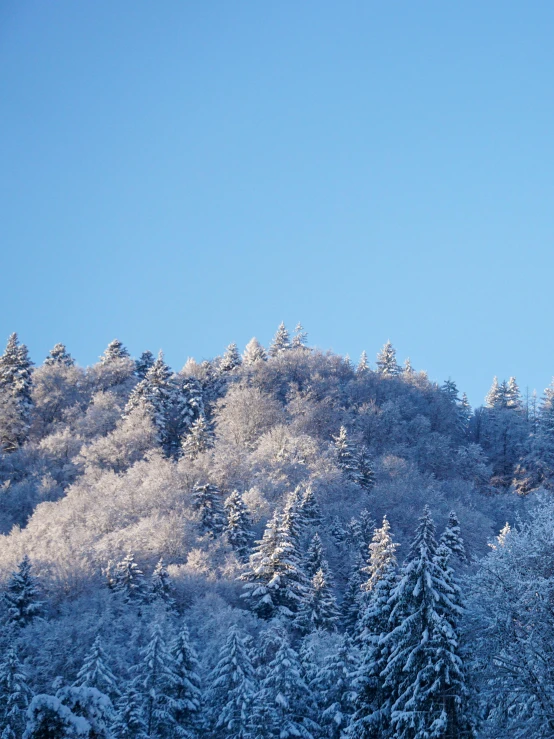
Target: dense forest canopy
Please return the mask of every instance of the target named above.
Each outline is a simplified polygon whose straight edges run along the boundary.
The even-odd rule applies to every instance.
[[[268,349],[252,338],[242,353],[231,343],[220,357],[199,363],[190,358],[178,373],[148,350],[134,360],[119,339],[111,342],[96,365],[82,369],[60,343],[36,366],[14,333],[0,359],[0,573],[1,585],[0,733],[1,737],[214,737],[223,739],[322,738],[548,737],[554,735],[553,589],[554,385],[540,398],[522,398],[515,378],[494,380],[483,407],[472,409],[451,378],[439,386],[407,361],[401,366],[389,341],[371,365],[365,352],[359,362],[309,347],[304,329],[298,324],[292,337],[282,323]]]

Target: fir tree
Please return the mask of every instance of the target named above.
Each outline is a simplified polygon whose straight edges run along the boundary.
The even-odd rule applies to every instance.
[[[370,370],[368,358],[367,353],[363,351],[357,366],[356,371],[357,375],[361,376],[367,374]]]
[[[213,446],[214,442],[214,435],[203,413],[192,423],[189,433],[184,436],[181,445],[184,458],[193,460]]]
[[[332,651],[325,659],[322,667],[317,672],[316,676],[310,683],[310,687],[317,697],[319,720],[322,728],[323,736],[329,739],[341,739],[345,737],[352,712],[354,695],[352,682],[357,666],[348,638],[341,637],[337,648]]]
[[[468,400],[467,395],[464,391],[461,400],[458,406],[458,416],[460,420],[460,426],[463,432],[467,434],[469,429],[471,420],[473,416],[472,408]]]
[[[375,485],[375,475],[368,449],[362,445],[357,456],[356,464],[357,470],[357,482],[365,491],[370,492]]]
[[[301,632],[306,633],[319,629],[330,631],[336,631],[339,615],[336,600],[332,590],[332,581],[327,562],[323,560],[322,566],[312,577],[308,591],[301,603],[294,624]]]
[[[164,563],[163,558],[161,558],[156,565],[152,574],[150,587],[152,600],[163,603],[170,612],[175,612],[175,601],[172,596],[172,591],[170,577]]]
[[[134,560],[134,555],[130,552],[119,562],[115,566],[109,578],[108,584],[114,592],[122,595],[125,603],[129,603],[134,602],[140,604],[148,602],[148,591],[143,573]]]
[[[361,534],[364,543],[368,548],[372,541],[375,528],[375,521],[368,509],[364,508],[360,513],[359,520]]]
[[[300,322],[295,326],[295,333],[292,340],[292,348],[295,349],[307,349],[307,336],[308,336]]]
[[[376,365],[377,365],[377,372],[385,376],[394,376],[399,374],[401,370],[396,360],[396,351],[393,347],[390,341],[387,341],[382,350],[378,353]]]
[[[38,598],[38,590],[34,579],[31,573],[31,564],[29,559],[26,555],[18,566],[18,570],[10,576],[4,596],[4,601],[7,608],[7,618],[9,624],[22,627],[27,626],[33,619],[42,614],[43,604]]]
[[[225,526],[225,515],[221,501],[221,493],[216,487],[210,484],[204,484],[196,487],[193,493],[193,507],[199,512],[199,526],[201,534],[207,534],[212,538],[221,534]]]
[[[364,562],[360,554],[358,554],[350,573],[344,593],[341,606],[342,618],[342,622],[347,633],[354,634],[360,614],[362,595],[362,588],[364,580],[362,572]]]
[[[447,525],[441,537],[440,542],[445,544],[453,555],[454,555],[463,563],[467,563],[467,557],[463,540],[461,534],[460,526],[455,512],[451,510]]]
[[[65,345],[61,343],[57,343],[50,351],[44,362],[44,365],[51,366],[60,365],[68,367],[74,366],[75,361],[67,351]]]
[[[243,355],[243,364],[246,366],[251,366],[259,362],[267,360],[267,354],[265,350],[258,340],[254,336],[246,346]]]
[[[252,539],[251,522],[247,507],[243,500],[241,495],[235,489],[225,501],[224,504],[227,520],[224,529],[225,538],[236,552],[240,559],[245,559],[248,555]]]
[[[458,389],[455,382],[449,378],[449,379],[444,382],[441,388],[441,390],[446,397],[451,403],[455,405],[459,400],[458,395]]]
[[[146,375],[153,365],[155,361],[154,355],[149,350],[145,350],[135,362],[135,373],[140,380],[145,379]]]
[[[259,617],[267,619],[280,615],[288,619],[296,613],[307,592],[306,578],[300,564],[300,559],[296,545],[288,527],[283,525],[278,511],[267,524],[262,540],[257,542],[249,559],[248,570],[239,577],[244,583],[244,592],[242,597],[249,601],[252,609]]]
[[[497,376],[493,377],[493,383],[485,399],[486,407],[492,409],[506,407],[506,392],[507,388],[505,383],[499,384]]]
[[[516,410],[522,410],[521,394],[515,377],[510,377],[506,389],[506,406],[511,409]]]
[[[308,484],[301,498],[300,505],[300,512],[304,527],[318,528],[322,522],[322,517],[320,508],[312,486]]]
[[[113,732],[116,739],[146,739],[147,735],[147,727],[144,719],[143,702],[142,694],[137,687],[138,678],[128,682],[126,689],[117,704],[116,720],[114,724]]]
[[[306,518],[302,509],[302,501],[300,488],[298,487],[286,496],[285,503],[281,520],[281,526],[287,531],[295,545],[298,545],[301,537],[305,529],[306,523]]]
[[[129,353],[120,340],[114,339],[108,346],[100,358],[101,364],[106,364],[111,362],[129,357]]]
[[[412,366],[410,358],[409,357],[404,361],[403,373],[409,377],[410,376],[414,374],[414,370]]]
[[[275,357],[281,353],[291,348],[291,344],[289,334],[283,322],[282,321],[273,339],[269,349],[269,357]]]
[[[367,575],[367,579],[363,584],[363,591],[368,592],[373,591],[377,583],[391,568],[394,569],[396,565],[396,556],[395,552],[398,546],[392,539],[390,532],[390,525],[386,516],[384,516],[381,529],[376,529],[369,547],[369,553],[370,555],[368,565],[362,571]]]
[[[32,691],[28,684],[28,679],[18,657],[15,647],[13,645],[8,648],[4,661],[0,665],[0,730],[10,736],[8,730],[18,737],[22,735],[26,722],[26,714],[29,703],[32,697]]]
[[[220,362],[219,367],[220,372],[230,372],[241,365],[242,361],[236,343],[231,343],[227,348]]]
[[[172,660],[165,644],[159,624],[155,623],[152,629],[151,638],[148,644],[141,652],[142,662],[136,667],[138,674],[138,681],[143,695],[144,705],[144,718],[147,736],[171,737],[177,726],[173,713],[173,701],[171,697],[176,688],[177,682],[177,677],[172,669]]]
[[[172,701],[171,705],[172,715],[180,728],[179,735],[187,739],[194,736],[199,723],[202,703],[202,694],[199,663],[196,652],[191,643],[187,626],[183,623],[176,638],[170,648],[171,667],[175,678],[169,691]]]
[[[329,532],[336,546],[340,549],[347,537],[347,534],[338,516],[335,516],[332,520],[329,528]]]
[[[92,687],[107,695],[112,699],[121,695],[117,685],[117,681],[115,677],[107,664],[107,658],[101,642],[101,638],[98,633],[90,650],[86,655],[83,664],[73,685],[75,687]]]
[[[218,662],[211,674],[208,696],[210,715],[211,736],[227,739],[250,739],[248,725],[252,710],[252,704],[256,688],[256,680],[253,666],[245,643],[236,626],[232,626]]]
[[[324,557],[323,549],[321,539],[318,533],[315,533],[310,543],[304,559],[305,564],[304,568],[308,577],[312,578],[316,573],[319,570],[323,567]]]
[[[338,465],[348,479],[354,482],[359,482],[359,474],[356,454],[349,441],[345,426],[341,426],[337,436],[333,437],[337,462]]]
[[[31,389],[32,385],[32,363],[28,355],[28,351],[26,345],[20,344],[16,332],[9,337],[5,351],[0,357],[0,396],[4,396],[4,403],[11,406],[11,412],[7,414],[9,421],[0,430],[0,441],[5,452],[13,452],[27,440],[29,430],[32,405]]]

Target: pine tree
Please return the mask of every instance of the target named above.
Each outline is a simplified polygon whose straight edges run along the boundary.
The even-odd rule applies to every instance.
[[[138,679],[136,678],[127,684],[125,691],[117,703],[117,709],[116,720],[113,728],[113,732],[116,739],[146,739],[147,735],[147,729],[144,717],[143,704],[143,697],[137,686]]]
[[[267,360],[267,354],[265,350],[258,340],[254,336],[246,346],[243,355],[243,364],[246,366],[251,366],[259,362]]]
[[[231,343],[227,348],[220,362],[219,367],[220,372],[230,372],[241,365],[242,361],[236,343]]]
[[[310,683],[310,688],[317,697],[319,721],[322,728],[322,735],[328,739],[344,739],[353,709],[354,692],[352,682],[357,666],[348,638],[341,637],[337,647],[325,659],[322,667],[317,672],[316,676]]]
[[[172,591],[170,577],[164,563],[163,558],[161,558],[156,565],[152,574],[150,587],[151,597],[154,601],[162,602],[170,612],[174,612],[176,609],[175,601],[172,596]]]
[[[65,345],[61,343],[57,343],[50,351],[44,362],[44,365],[51,366],[60,365],[68,367],[74,366],[75,361],[67,351]]]
[[[177,726],[173,711],[173,701],[170,695],[176,690],[177,678],[172,669],[172,661],[164,641],[159,623],[154,623],[149,643],[141,652],[141,662],[136,668],[138,675],[138,683],[142,692],[144,704],[144,718],[147,736],[171,737]]]
[[[10,576],[4,596],[4,601],[7,608],[7,616],[8,624],[23,627],[28,625],[33,619],[42,614],[43,610],[43,604],[38,598],[38,590],[34,579],[31,573],[31,564],[29,559],[26,555],[18,566],[18,570]]]
[[[129,353],[120,340],[114,339],[108,346],[100,358],[101,364],[106,364],[121,359],[129,357]]]
[[[249,559],[248,570],[238,578],[245,583],[242,597],[249,601],[252,609],[259,617],[267,619],[280,615],[287,619],[294,616],[307,593],[307,581],[300,564],[300,559],[295,542],[288,527],[282,524],[282,518],[277,511],[267,524],[262,540],[257,542]]]
[[[210,676],[210,685],[208,695],[210,718],[211,736],[223,739],[250,739],[248,724],[252,711],[252,704],[256,688],[256,680],[253,666],[243,638],[236,626],[231,626],[227,639],[218,662]]]
[[[192,423],[189,433],[184,436],[181,445],[182,451],[185,458],[193,460],[213,446],[214,442],[214,435],[203,413]]]
[[[356,374],[360,376],[367,374],[370,370],[368,358],[366,351],[363,351],[356,369]]]
[[[289,334],[283,322],[279,326],[270,346],[269,351],[269,357],[275,357],[282,352],[291,348],[291,344]]]
[[[135,373],[139,379],[139,380],[143,380],[146,376],[148,372],[154,364],[155,360],[154,355],[149,350],[145,350],[135,362]]]
[[[9,729],[17,738],[22,735],[26,722],[26,714],[32,695],[32,691],[28,684],[28,679],[18,657],[15,647],[13,645],[8,648],[4,661],[0,664],[0,730],[9,736]]]
[[[467,563],[467,557],[463,540],[461,534],[460,526],[455,512],[451,510],[447,525],[441,537],[440,542],[445,544],[453,555],[454,555],[463,563]]]
[[[201,534],[207,534],[212,538],[221,534],[224,529],[226,519],[221,500],[221,493],[216,487],[210,484],[205,484],[196,486],[193,493],[193,507],[199,512],[199,526]]]
[[[295,334],[292,340],[292,348],[295,349],[307,349],[307,336],[308,336],[300,322],[295,326]]]
[[[347,538],[347,534],[338,516],[335,516],[332,520],[329,528],[329,532],[336,546],[340,549]]]
[[[336,631],[339,616],[339,612],[332,588],[332,580],[327,563],[323,559],[322,566],[311,579],[308,591],[301,602],[294,624],[301,632],[306,633],[319,629],[329,631]]]
[[[175,678],[169,691],[172,701],[171,705],[172,715],[180,728],[179,736],[183,736],[187,739],[194,736],[199,723],[202,703],[202,693],[199,662],[196,652],[191,643],[188,628],[184,622],[170,649],[171,667]]]
[[[265,737],[279,737],[279,739],[290,739],[298,737],[305,739],[315,739],[320,728],[313,718],[314,712],[314,699],[304,678],[302,666],[297,653],[290,645],[285,632],[281,630],[280,635],[281,642],[274,658],[269,665],[267,673],[254,700],[254,708],[250,730],[254,739]]]
[[[390,341],[387,341],[377,356],[377,372],[385,376],[394,376],[399,374],[401,370],[396,360],[396,351],[393,347]]]
[[[9,338],[5,351],[0,357],[0,397],[4,397],[4,403],[11,406],[11,412],[5,415],[10,419],[0,430],[0,443],[6,452],[13,452],[25,442],[28,436],[32,406],[31,390],[32,386],[32,363],[28,355],[27,347],[19,342],[17,334],[13,333]]]
[[[98,633],[90,650],[86,655],[83,664],[73,685],[75,687],[92,687],[107,695],[112,699],[121,695],[117,685],[117,680],[107,664],[107,658],[103,648],[100,635]]]
[[[143,604],[149,601],[147,585],[143,573],[134,560],[134,555],[130,552],[119,562],[115,566],[109,578],[109,585],[114,592],[122,595],[125,603],[132,603]]]
[[[241,560],[247,558],[252,540],[252,534],[250,516],[246,505],[243,500],[241,495],[235,490],[231,494],[224,502],[227,520],[224,529],[224,533],[225,537],[231,546],[237,553]]]

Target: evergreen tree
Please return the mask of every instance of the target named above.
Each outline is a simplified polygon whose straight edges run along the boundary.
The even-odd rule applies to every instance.
[[[164,737],[172,737],[177,728],[177,724],[173,712],[174,705],[171,695],[175,691],[177,683],[177,677],[172,668],[172,660],[165,644],[159,623],[154,623],[149,643],[141,652],[142,662],[137,666],[138,680],[142,693],[144,704],[144,718],[147,736]]]
[[[414,370],[412,366],[410,358],[409,357],[404,361],[403,373],[409,377],[410,376],[414,374]]]
[[[458,394],[458,389],[455,382],[449,378],[449,379],[444,382],[441,388],[441,390],[450,402],[455,405],[459,401]]]
[[[122,595],[125,603],[129,603],[134,602],[139,604],[143,604],[149,601],[148,591],[143,573],[134,560],[134,555],[130,552],[119,562],[116,565],[109,577],[108,583],[113,592],[118,593]]]
[[[140,380],[144,380],[148,372],[154,364],[155,361],[154,356],[149,350],[145,350],[135,362],[135,373]]]
[[[532,437],[529,451],[521,463],[516,469],[516,485],[519,492],[525,494],[540,486],[548,490],[554,490],[554,380],[553,384],[546,389],[539,408],[535,432]]]
[[[26,714],[29,703],[32,697],[32,691],[28,684],[28,679],[19,660],[15,647],[13,645],[8,648],[4,661],[0,665],[0,730],[8,736],[10,730],[13,736],[21,737],[26,724]]]
[[[252,710],[252,704],[256,688],[256,680],[253,666],[244,642],[236,626],[232,626],[230,630],[219,660],[210,677],[210,685],[208,696],[210,715],[211,736],[223,739],[250,739],[248,725]]]
[[[32,406],[31,390],[32,386],[32,363],[28,355],[27,347],[19,342],[17,334],[13,333],[9,338],[5,351],[0,357],[0,398],[5,406],[10,406],[10,412],[5,413],[6,421],[0,429],[0,443],[6,452],[13,452],[27,440]]]
[[[396,360],[396,351],[388,340],[382,349],[378,354],[376,364],[378,373],[387,376],[394,376],[399,374],[401,370]]]
[[[350,573],[344,593],[341,608],[343,625],[347,633],[354,634],[360,614],[362,595],[362,588],[364,581],[362,571],[364,562],[360,554],[358,554]]]
[[[281,520],[281,526],[287,531],[295,545],[298,545],[301,537],[305,529],[306,523],[306,518],[302,509],[301,489],[298,487],[286,496],[285,503]]]
[[[493,377],[493,383],[485,399],[486,407],[489,408],[501,408],[506,407],[507,403],[506,396],[506,383],[499,384],[497,376]]]
[[[467,557],[463,540],[461,534],[460,526],[455,512],[451,510],[447,525],[441,537],[440,542],[445,544],[453,555],[454,555],[463,563],[467,563]]]
[[[92,734],[92,728],[89,722],[82,717],[76,715],[55,696],[44,694],[38,694],[32,700],[27,711],[27,724],[22,739],[76,739],[80,737],[88,737],[96,739],[105,739],[102,735]]]
[[[170,649],[170,657],[172,661],[172,671],[175,677],[169,693],[172,699],[171,708],[173,716],[179,727],[179,735],[188,739],[194,736],[199,724],[202,701],[202,694],[199,663],[196,652],[191,643],[187,626],[183,623],[177,636]]]
[[[107,658],[101,642],[101,638],[99,634],[96,637],[91,649],[86,655],[83,664],[73,685],[75,687],[92,687],[107,695],[112,699],[121,695],[117,685],[117,681],[115,677],[107,664]]]
[[[300,511],[304,528],[308,527],[317,528],[321,526],[322,520],[321,511],[312,486],[308,484],[301,498],[300,505]]]
[[[332,520],[329,528],[329,532],[336,546],[340,549],[347,538],[347,534],[338,516],[335,516]]]
[[[68,367],[74,366],[75,361],[67,351],[65,345],[61,343],[57,343],[50,351],[44,362],[45,365],[50,366],[60,365]]]
[[[345,426],[341,426],[337,436],[333,437],[337,462],[338,465],[348,479],[354,482],[359,482],[359,474],[356,454],[349,441]]]
[[[156,565],[152,575],[150,588],[151,590],[151,596],[153,600],[163,603],[170,612],[175,612],[175,601],[172,596],[172,591],[170,577],[164,563],[163,558],[161,558]]]
[[[333,593],[331,576],[327,563],[323,560],[322,566],[312,577],[308,591],[302,600],[294,624],[301,632],[306,633],[319,629],[335,632],[339,618],[339,613],[335,597]]]
[[[240,366],[242,362],[236,343],[231,343],[227,348],[220,362],[219,367],[220,372],[229,372]]]
[[[227,520],[224,528],[224,532],[226,539],[241,559],[245,559],[248,555],[252,539],[251,522],[247,507],[243,500],[241,495],[235,490],[231,494],[224,502]]]
[[[259,362],[267,360],[267,354],[265,350],[258,340],[254,336],[246,346],[243,355],[243,364],[246,366],[251,366]]]
[[[267,619],[279,615],[289,618],[295,614],[307,593],[307,584],[305,575],[300,564],[300,559],[296,545],[288,527],[283,525],[278,511],[267,524],[262,540],[257,542],[249,559],[248,570],[238,578],[244,582],[244,592],[242,597],[248,600],[252,609],[259,617]]]
[[[467,393],[463,392],[461,400],[458,406],[458,414],[460,421],[460,425],[463,432],[467,435],[473,415],[472,409],[467,397]]]
[[[363,375],[367,374],[370,370],[368,358],[366,351],[363,351],[358,364],[356,370],[357,375]]]
[[[34,579],[31,573],[31,564],[29,559],[26,555],[18,566],[18,570],[10,576],[4,596],[4,601],[7,608],[7,618],[9,624],[22,627],[27,626],[33,619],[42,614],[43,604],[38,598],[38,590]]]
[[[214,435],[203,413],[192,423],[189,433],[184,436],[181,445],[184,458],[193,460],[213,446],[214,442]]]
[[[364,554],[367,553],[367,549],[372,542],[375,528],[375,521],[368,509],[364,508],[360,513],[359,520],[361,535],[366,548]]]
[[[384,516],[381,529],[375,529],[371,543],[369,545],[369,560],[368,564],[362,571],[368,576],[362,587],[365,592],[369,592],[373,591],[378,581],[388,572],[396,567],[396,551],[398,544],[394,543],[390,531],[390,525],[386,516]]]
[[[368,449],[362,445],[357,456],[357,481],[360,486],[361,487],[368,492],[372,490],[375,485],[375,475]]]
[[[522,410],[522,405],[521,394],[515,377],[510,377],[506,389],[506,406],[514,410]]]
[[[106,364],[121,359],[129,357],[129,353],[120,340],[116,339],[110,342],[100,359],[101,363]]]
[[[297,653],[289,644],[286,634],[282,630],[280,645],[274,658],[269,665],[267,673],[255,698],[251,729],[254,739],[268,738],[290,739],[301,737],[305,739],[315,739],[320,728],[313,718],[314,712],[314,699],[304,678],[303,670]]]
[[[128,682],[126,689],[117,704],[117,709],[116,720],[113,728],[113,732],[116,739],[146,739],[147,735],[147,727],[144,719],[143,702],[142,694],[137,688],[136,684],[139,680],[135,679]]]
[[[270,346],[269,351],[269,357],[275,357],[282,352],[291,348],[291,344],[289,334],[283,322],[279,326]]]
[[[221,534],[224,529],[226,519],[221,500],[221,493],[216,487],[210,484],[204,484],[196,487],[193,493],[193,506],[199,513],[199,526],[201,534],[207,534],[212,538]]]
[[[300,322],[295,326],[295,334],[292,340],[292,348],[295,349],[307,349],[307,336],[308,336]]]
[[[322,668],[318,670],[315,679],[310,682],[310,688],[317,697],[319,721],[322,728],[322,735],[327,739],[341,739],[345,737],[352,712],[354,695],[352,682],[357,666],[348,638],[341,637],[338,646],[325,658]]]
[[[304,568],[307,576],[311,578],[315,575],[317,571],[321,569],[325,560],[323,550],[321,539],[318,533],[315,533],[311,541],[304,560],[305,564]]]
[[[115,719],[114,709],[111,701],[108,696],[93,687],[82,686],[78,687],[63,687],[57,692],[56,697],[64,707],[68,709],[77,720],[78,725],[82,726],[80,736],[84,735],[90,739],[112,739],[111,727]]]

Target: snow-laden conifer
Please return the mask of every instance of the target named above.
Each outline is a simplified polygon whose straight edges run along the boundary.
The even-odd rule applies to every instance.
[[[308,334],[304,329],[300,321],[295,327],[295,332],[292,341],[291,345],[293,349],[303,349],[307,348],[307,338]]]
[[[26,724],[26,713],[33,694],[28,682],[28,677],[19,660],[15,646],[13,644],[8,648],[3,660],[0,664],[0,731],[5,732],[9,729],[17,737],[21,736]]]
[[[357,375],[362,376],[368,373],[370,369],[369,364],[368,357],[365,349],[362,353],[356,369]]]
[[[213,538],[221,534],[225,526],[226,519],[221,499],[221,494],[217,487],[209,483],[202,485],[197,485],[193,492],[192,499],[193,506],[199,515],[199,529],[201,534],[207,534]]]
[[[170,612],[174,612],[176,608],[175,601],[172,596],[171,579],[162,557],[159,559],[152,573],[150,584],[151,599],[155,602],[162,603]]]
[[[252,366],[259,362],[267,360],[267,353],[264,348],[254,336],[250,341],[245,348],[242,359],[245,366]]]
[[[321,566],[311,579],[307,592],[301,602],[294,623],[301,633],[308,633],[315,630],[335,631],[339,620],[339,612],[335,596],[333,592],[333,583],[329,568],[324,559]]]
[[[175,690],[178,678],[173,670],[173,661],[166,646],[159,623],[154,623],[151,633],[151,637],[145,648],[141,650],[141,662],[136,666],[137,678],[137,685],[140,689],[143,697],[144,711],[144,718],[147,736],[171,737],[178,727],[174,715],[172,694]]]
[[[402,371],[407,377],[409,377],[414,374],[414,370],[412,364],[411,365],[411,360],[409,357],[405,359],[404,364]]]
[[[144,716],[144,703],[142,693],[137,687],[138,677],[127,683],[126,689],[116,705],[116,718],[113,728],[113,732],[115,739],[146,739],[147,735],[147,729]]]
[[[364,581],[362,570],[364,566],[364,561],[360,553],[358,553],[351,569],[350,573],[344,593],[341,608],[342,622],[347,634],[354,635],[360,614],[362,598],[362,588]]]
[[[224,506],[227,519],[224,528],[224,534],[226,539],[235,551],[240,559],[245,559],[248,555],[252,540],[252,526],[248,509],[242,497],[239,492],[235,490],[225,499]]]
[[[318,669],[315,677],[310,683],[310,687],[314,694],[318,705],[318,721],[321,725],[322,735],[326,739],[344,739],[346,734],[353,708],[354,691],[352,682],[357,668],[357,661],[350,643],[347,637],[340,637],[338,644],[325,658],[322,667]]]
[[[119,339],[114,339],[108,346],[100,358],[101,363],[106,364],[121,359],[128,358],[129,354],[128,350],[123,345]]]
[[[31,571],[32,567],[29,559],[26,554],[17,570],[11,574],[3,597],[7,610],[7,618],[8,624],[23,627],[28,625],[33,619],[42,614],[44,604],[40,600],[37,586]]]
[[[219,368],[219,372],[230,372],[240,366],[242,362],[242,360],[236,343],[231,343],[226,349],[224,354],[220,361]]]
[[[304,559],[304,569],[308,577],[313,577],[318,570],[322,568],[324,560],[324,554],[321,539],[318,533],[315,533],[311,540]]]
[[[387,341],[377,356],[376,364],[378,373],[385,376],[394,376],[399,374],[401,370],[400,366],[397,364],[396,355],[396,351],[389,340]]]
[[[211,736],[223,739],[250,739],[248,723],[253,709],[252,704],[257,687],[254,669],[243,637],[236,626],[231,626],[226,642],[221,652],[220,658],[209,678],[209,687],[207,696]]]
[[[143,380],[146,376],[148,372],[154,364],[155,360],[154,356],[150,350],[145,350],[135,362],[135,373],[139,379],[139,380]]]
[[[199,455],[204,453],[214,445],[214,434],[204,414],[202,414],[193,422],[188,433],[183,437],[181,445],[183,456],[188,459],[195,460]]]
[[[322,522],[322,517],[321,510],[312,485],[308,485],[301,497],[300,504],[300,511],[302,522],[302,526],[305,528],[318,528]]]
[[[507,384],[506,391],[506,406],[513,410],[522,410],[521,394],[515,377],[510,377]]]
[[[359,450],[356,460],[357,476],[357,482],[365,491],[370,492],[375,485],[375,474],[373,464],[370,456],[369,451],[365,445],[362,445]]]
[[[50,351],[44,362],[45,365],[50,366],[60,365],[68,367],[74,366],[75,361],[67,351],[65,345],[61,343],[57,343]]]
[[[176,638],[171,644],[169,654],[171,660],[170,667],[175,678],[168,689],[168,693],[171,698],[171,713],[179,728],[178,736],[182,736],[186,739],[192,739],[199,725],[202,705],[202,690],[198,657],[192,644],[187,626],[183,623]]]
[[[464,543],[462,536],[459,522],[455,512],[451,511],[449,515],[449,519],[446,527],[441,537],[440,542],[445,544],[449,549],[451,553],[455,556],[463,563],[467,563],[467,556]]]
[[[358,464],[357,466],[356,452],[349,440],[346,428],[341,425],[338,435],[333,437],[335,453],[338,466],[349,480],[357,483],[359,479]]]
[[[113,699],[121,695],[116,678],[108,665],[107,656],[102,646],[102,641],[99,633],[95,639],[91,648],[86,655],[80,670],[74,683],[74,687],[92,687],[107,695]]]
[[[133,553],[128,553],[124,558],[117,563],[114,567],[110,569],[108,577],[108,583],[113,592],[122,595],[125,603],[135,602],[139,604],[148,602],[149,599],[147,586],[143,571],[139,567],[135,561]]]
[[[0,398],[5,406],[10,406],[10,411],[4,414],[7,420],[0,429],[0,441],[5,452],[12,452],[24,443],[28,436],[32,406],[32,368],[33,364],[29,357],[27,348],[24,344],[20,344],[16,332],[9,337],[4,353],[0,357]]]
[[[381,528],[375,530],[371,543],[369,545],[369,560],[367,566],[362,571],[367,576],[362,588],[365,592],[369,592],[373,590],[380,579],[392,568],[396,567],[396,551],[398,544],[394,543],[390,531],[390,525],[386,516],[384,516]]]
[[[283,322],[279,326],[277,331],[271,343],[269,350],[269,356],[274,357],[291,348],[290,336]]]

